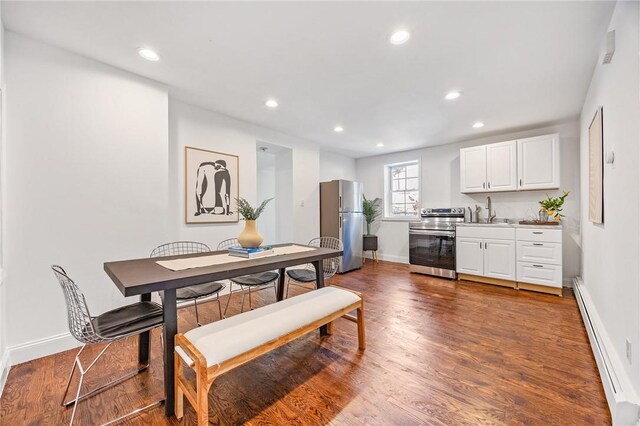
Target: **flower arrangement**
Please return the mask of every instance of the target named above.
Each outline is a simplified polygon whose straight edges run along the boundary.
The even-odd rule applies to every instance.
[[[547,194],[546,198],[539,202],[540,206],[540,211],[545,213],[549,217],[553,217],[554,221],[560,222],[564,216],[561,212],[565,199],[570,193],[566,191],[563,191],[563,195],[559,197],[552,198]]]
[[[246,199],[242,198],[236,198],[237,206],[239,214],[246,220],[257,220],[263,211],[266,206],[273,198],[265,199],[259,206],[259,207],[254,209],[251,205]]]

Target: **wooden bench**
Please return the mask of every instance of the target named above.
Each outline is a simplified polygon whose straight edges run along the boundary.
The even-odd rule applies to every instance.
[[[319,289],[194,329],[184,334],[177,334],[175,338],[175,414],[178,419],[182,418],[184,413],[184,396],[197,412],[198,425],[208,425],[208,392],[215,378],[231,370],[318,328],[323,325],[328,325],[329,334],[332,334],[332,321],[340,317],[356,322],[358,327],[358,346],[361,351],[365,348],[364,308],[361,294],[353,291],[332,286]],[[193,369],[196,375],[196,388],[185,378],[182,369],[183,363]],[[357,311],[357,317],[346,315],[354,309]]]

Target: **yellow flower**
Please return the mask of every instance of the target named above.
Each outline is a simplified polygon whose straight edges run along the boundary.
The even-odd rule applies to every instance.
[[[548,210],[547,212],[549,216],[553,216],[554,215],[554,211],[552,210]]]
[[[554,218],[556,222],[560,222],[561,220],[561,216],[557,215],[558,216],[554,216],[556,217]]]

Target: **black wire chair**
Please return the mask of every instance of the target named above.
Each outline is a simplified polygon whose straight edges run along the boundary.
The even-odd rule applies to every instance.
[[[292,284],[309,289],[305,284],[316,282],[316,272],[314,266],[308,262],[304,268],[290,269],[286,271],[287,278],[286,297],[288,297],[289,286]],[[312,247],[320,247],[343,251],[343,244],[339,239],[332,237],[318,237],[309,241],[308,245]],[[334,276],[338,269],[341,258],[339,257],[323,259],[323,274],[325,280],[329,279]]]
[[[236,277],[230,279],[230,293],[224,311],[224,315],[226,315],[232,293],[232,286],[234,283],[240,287],[242,292],[241,311],[243,313],[245,296],[245,286],[248,290],[249,302],[249,309],[252,309],[251,292],[251,288],[266,286],[273,284],[274,292],[277,298],[277,290],[275,284],[279,277],[279,273],[275,271],[267,271],[265,272]],[[217,250],[227,250],[231,247],[241,246],[236,238],[232,238],[223,241],[218,244]]]
[[[115,309],[94,317],[90,313],[84,296],[80,289],[61,267],[53,264],[52,269],[64,293],[67,310],[69,330],[73,337],[83,344],[75,358],[63,396],[62,403],[64,407],[74,406],[69,425],[73,424],[79,402],[128,379],[144,371],[149,367],[149,363],[143,366],[139,366],[138,369],[82,395],[81,390],[85,375],[89,372],[112,344],[130,336],[138,335],[164,325],[162,306],[153,302],[138,302]],[[81,361],[81,355],[88,344],[108,343],[88,365],[84,365]],[[65,402],[76,367],[79,371],[80,375],[75,398]],[[165,400],[158,400],[107,423],[110,424],[140,413],[145,410],[162,404]]]
[[[219,295],[221,291],[225,288],[225,284],[218,282],[212,282],[203,284],[176,289],[176,299],[178,302],[183,301],[193,301],[195,310],[196,322],[198,326],[202,325],[199,320],[198,305],[198,299],[204,298],[215,294],[219,310],[220,320],[223,316]],[[210,248],[205,243],[186,241],[177,241],[160,245],[151,252],[150,257],[158,257],[211,252]],[[163,293],[160,293],[161,298],[164,304]]]

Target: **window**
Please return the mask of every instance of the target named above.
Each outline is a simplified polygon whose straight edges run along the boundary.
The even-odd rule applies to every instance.
[[[419,183],[419,161],[414,161],[395,164],[385,166],[385,218],[414,218],[419,216],[420,206]]]

